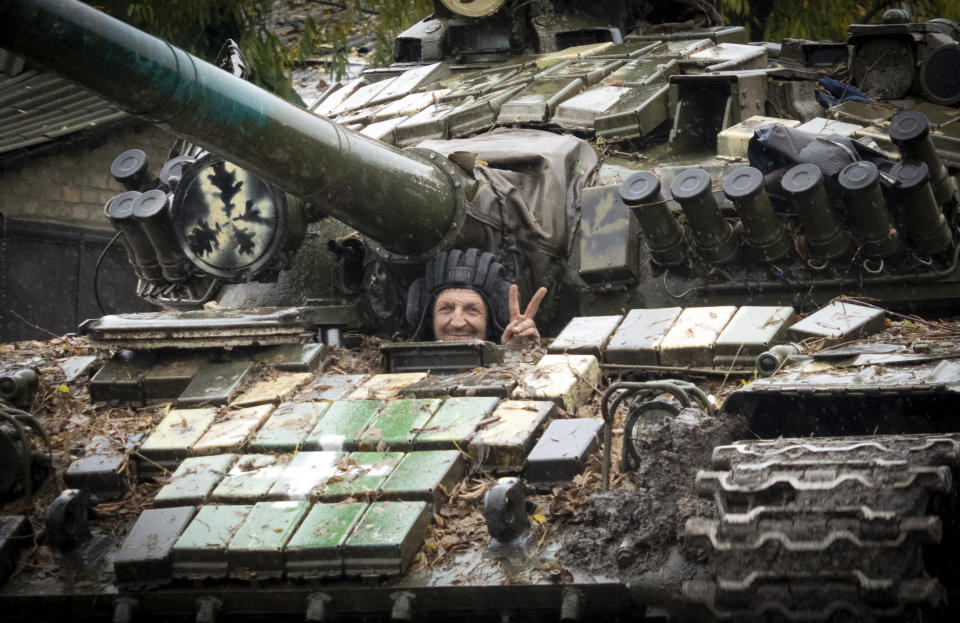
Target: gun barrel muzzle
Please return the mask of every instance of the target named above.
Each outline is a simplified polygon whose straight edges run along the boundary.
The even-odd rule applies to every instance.
[[[802,163],[790,168],[783,176],[781,184],[801,225],[807,250],[812,259],[823,262],[836,259],[848,255],[850,244],[850,235],[840,224],[832,209],[829,199],[823,185],[823,175],[819,167],[810,163]]]
[[[707,172],[699,168],[691,168],[683,171],[676,176],[671,184],[671,192],[674,198],[681,206],[689,222],[697,249],[701,257],[706,261],[713,264],[722,264],[732,261],[735,257],[739,243],[730,225],[722,215],[712,192],[712,180]]]
[[[661,266],[675,266],[683,263],[686,258],[686,246],[684,242],[682,227],[673,216],[662,195],[660,179],[650,171],[642,171],[632,175],[623,182],[619,189],[620,197],[637,218],[644,236],[645,242],[651,253],[652,260]]]
[[[749,249],[756,258],[762,261],[775,261],[787,256],[792,246],[792,239],[783,221],[776,216],[764,186],[764,177],[761,171],[753,167],[744,167],[735,170],[726,176],[721,187],[725,195],[735,206],[742,223],[744,235]]]

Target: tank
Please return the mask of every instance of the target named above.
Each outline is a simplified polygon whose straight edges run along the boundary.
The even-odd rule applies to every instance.
[[[895,307],[948,308],[957,301],[956,178],[948,172],[958,158],[948,119],[955,103],[950,80],[916,79],[917,89],[880,95],[908,99],[900,116],[851,100],[825,110],[815,102],[813,74],[830,63],[849,60],[858,77],[879,39],[918,40],[909,51],[930,74],[946,64],[959,34],[950,21],[853,25],[848,49],[838,44],[788,41],[778,45],[748,45],[742,27],[623,35],[623,10],[605,22],[576,2],[566,9],[517,7],[510,3],[450,3],[397,38],[394,64],[327,92],[308,111],[271,96],[241,79],[97,13],[59,5],[7,8],[5,44],[187,139],[153,175],[147,162],[121,154],[114,166],[128,192],[150,192],[161,227],[146,218],[150,194],[135,208],[131,195],[104,208],[130,249],[142,296],[159,305],[190,309],[215,298],[223,306],[316,304],[349,316],[351,328],[396,332],[407,288],[434,252],[474,246],[497,251],[526,296],[541,284],[550,291],[540,319],[556,333],[572,314],[611,312],[629,307],[752,302],[814,308],[841,294],[865,296]],[[639,170],[657,174],[666,206],[692,243],[680,250],[676,232],[651,225],[642,205],[626,206],[616,188]],[[763,216],[722,187],[748,163],[764,175]],[[868,159],[880,169],[874,186],[837,178],[845,165]],[[900,154],[927,165],[926,178],[898,182],[889,173]],[[824,173],[822,189],[808,188],[787,165],[814,167]],[[702,200],[686,198],[695,179],[710,186]],[[666,246],[684,260],[664,262],[655,250]],[[513,186],[521,191],[507,211],[498,208]],[[49,21],[61,24],[62,32],[49,38]],[[944,84],[935,97],[922,84]]]
[[[3,511],[0,605],[17,620],[69,611],[79,618],[148,619],[501,619],[799,620],[954,618],[958,583],[949,553],[955,545],[957,323],[922,320],[954,310],[959,297],[957,84],[950,70],[960,45],[960,27],[944,18],[916,24],[893,10],[878,24],[851,25],[848,41],[748,42],[742,26],[656,28],[627,35],[633,15],[627,3],[437,2],[434,13],[396,38],[394,64],[331,88],[304,110],[247,83],[237,50],[214,66],[71,0],[13,0],[0,7],[2,45],[183,137],[162,164],[131,148],[112,163],[118,194],[103,208],[155,313],[108,316],[85,323],[75,353],[44,351],[29,364],[42,372],[40,393],[4,411],[0,440],[7,449],[2,495],[40,499],[32,510]],[[466,248],[493,251],[525,300],[540,285],[550,291],[537,320],[550,342],[517,352],[490,344],[373,343],[406,330],[406,293],[437,252]],[[868,98],[826,75],[843,62]],[[62,361],[82,355],[96,360],[71,380]],[[44,549],[20,552],[30,533]]]

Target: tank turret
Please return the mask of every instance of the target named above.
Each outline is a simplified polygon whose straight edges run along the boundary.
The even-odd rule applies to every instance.
[[[844,294],[861,294],[895,306],[951,305],[960,291],[955,142],[949,134],[950,104],[897,100],[906,111],[896,116],[856,109],[862,102],[836,103],[828,114],[818,107],[810,74],[784,68],[843,61],[848,51],[835,44],[748,45],[743,27],[678,27],[632,32],[624,2],[438,1],[434,13],[397,38],[395,62],[328,90],[307,109],[287,103],[242,79],[244,63],[224,71],[73,0],[14,0],[0,9],[2,45],[86,86],[129,111],[185,138],[154,178],[148,163],[134,150],[119,155],[112,171],[125,192],[107,204],[106,213],[119,232],[140,282],[138,294],[157,304],[188,308],[214,298],[227,307],[310,304],[324,308],[339,324],[391,333],[401,329],[407,290],[436,252],[456,247],[494,251],[525,298],[541,285],[550,289],[540,315],[547,335],[575,313],[613,313],[634,306],[759,304],[812,307]],[[945,23],[851,26],[859,60],[893,28],[957,41],[957,30]],[[836,126],[826,115],[859,122]],[[941,45],[937,64],[954,52]]]

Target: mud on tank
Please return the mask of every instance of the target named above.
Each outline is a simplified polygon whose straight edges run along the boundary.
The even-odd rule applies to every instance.
[[[790,380],[791,368],[734,392],[717,418],[710,398],[686,380],[616,388],[617,379],[662,375],[701,380],[753,360],[756,339],[718,340],[736,314],[776,314],[785,328],[792,309],[812,310],[842,295],[858,295],[900,312],[951,308],[958,296],[958,86],[951,76],[960,33],[949,20],[912,23],[893,11],[878,25],[851,25],[847,43],[796,41],[751,45],[739,26],[623,33],[632,16],[617,3],[566,4],[449,1],[397,39],[395,64],[329,91],[307,111],[278,100],[242,80],[242,63],[224,63],[227,73],[73,2],[13,2],[0,10],[3,44],[184,137],[156,175],[140,151],[122,153],[112,171],[126,190],[105,206],[140,280],[138,294],[172,312],[96,319],[84,328],[101,347],[128,351],[103,367],[122,382],[89,384],[92,395],[111,400],[177,399],[136,450],[141,471],[156,471],[247,475],[291,466],[328,475],[295,494],[298,480],[250,499],[234,492],[211,498],[167,490],[126,551],[109,550],[120,571],[97,567],[78,585],[17,576],[0,595],[23,618],[43,603],[126,620],[154,612],[199,619],[275,613],[323,621],[334,613],[395,619],[482,612],[577,619],[589,612],[623,616],[829,619],[836,616],[895,619],[937,606],[956,583],[948,561],[930,560],[922,544],[953,543],[949,509],[956,441],[951,431],[953,329],[931,356],[908,341],[887,352],[907,359],[848,363],[857,373]],[[499,363],[484,373],[419,377],[401,400],[374,381],[341,406],[327,392],[362,380],[315,372],[349,331],[401,331],[406,290],[436,251],[467,246],[494,250],[526,296],[539,284],[551,290],[542,321],[548,334],[561,332],[545,360]],[[556,414],[606,416],[608,440],[620,400],[624,427],[644,440],[640,414],[651,412],[657,434],[703,425],[710,443],[725,443],[742,416],[759,436],[831,434],[841,439],[739,443],[715,450],[715,469],[697,476],[696,489],[713,496],[719,518],[687,521],[683,546],[669,530],[648,540],[616,532],[611,510],[647,503],[669,527],[684,513],[663,507],[645,479],[655,474],[639,452],[620,474],[640,481],[639,491],[607,490],[605,505],[560,492],[530,495],[532,526],[525,526],[516,484],[466,478],[458,471],[477,464],[515,476],[544,425],[577,421]],[[490,393],[464,443],[492,427],[489,416],[502,408],[528,433],[516,446],[477,443],[464,461],[453,446],[417,446],[429,420],[480,391]],[[276,365],[288,349],[303,371],[280,374],[302,400],[210,410],[213,389],[230,404],[260,366]],[[376,470],[395,470],[427,447],[447,455],[415,472],[442,475],[423,498],[380,499],[364,478]],[[295,560],[247,520],[294,531],[306,522],[348,525],[333,554]],[[619,351],[609,342],[630,320],[693,315],[692,335],[713,322],[714,341],[665,349],[634,328]],[[482,557],[486,525],[536,531],[544,539],[528,567],[493,564]],[[206,533],[169,535],[170,556],[133,552],[153,521],[191,530],[197,512],[218,529],[220,554],[203,548]],[[364,529],[371,542],[348,543],[368,506],[325,518],[326,505],[395,503],[396,520]],[[864,396],[884,406],[888,429],[866,418],[830,430],[819,425]],[[257,437],[277,422],[304,420],[310,447],[279,450]],[[58,506],[58,526],[83,532],[84,497],[74,493]],[[328,448],[319,403],[342,426],[354,425],[349,444]],[[850,89],[820,78],[841,61],[868,97],[844,100]],[[416,535],[425,531],[449,558],[437,569],[407,565],[431,550]],[[500,491],[499,516],[484,524],[478,500],[487,489]],[[458,360],[487,365],[499,359],[488,346],[456,350]],[[584,346],[563,341],[584,325],[607,335]],[[827,392],[829,416],[814,416],[805,398]],[[590,442],[594,489],[609,473]],[[460,536],[444,527],[444,512],[461,505]],[[250,433],[238,445],[222,446],[225,429]],[[408,429],[384,438],[386,421],[407,421]],[[230,381],[189,388],[202,373]],[[402,528],[401,537],[378,543],[371,535]],[[615,388],[601,399],[590,393],[602,380]],[[904,495],[889,496],[886,485],[907,480]],[[168,445],[164,435],[187,433],[190,443]],[[357,491],[331,491],[342,481],[365,483]],[[753,319],[744,331],[759,334],[770,325]],[[568,543],[597,543],[592,557]],[[676,452],[688,472],[699,457]],[[893,382],[878,365],[906,371]],[[810,596],[828,597],[824,608],[810,608]],[[182,372],[159,374],[160,360]],[[463,583],[459,572],[483,568]],[[213,300],[224,310],[198,310]]]

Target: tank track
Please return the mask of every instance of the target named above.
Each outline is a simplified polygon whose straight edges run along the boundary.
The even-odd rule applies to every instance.
[[[909,619],[925,606],[939,606],[945,598],[945,588],[925,571],[922,546],[941,543],[944,528],[940,518],[926,513],[932,496],[952,494],[952,469],[960,465],[960,434],[787,439],[738,443],[714,448],[711,471],[699,471],[696,480],[697,494],[715,499],[717,519],[693,517],[686,522],[686,543],[709,551],[712,579],[685,582],[684,593],[689,600],[705,605],[717,619],[811,621]]]

